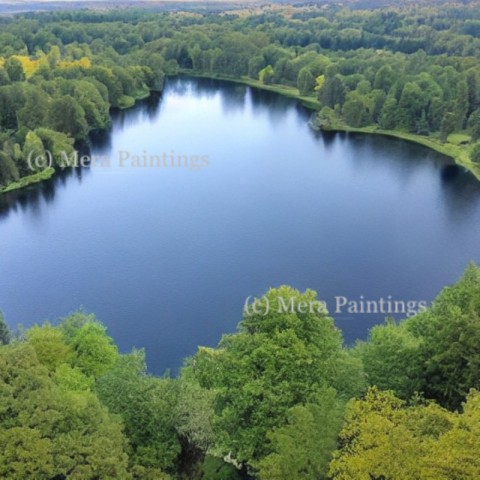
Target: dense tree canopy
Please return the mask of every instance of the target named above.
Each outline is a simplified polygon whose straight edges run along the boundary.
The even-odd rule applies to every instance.
[[[91,129],[108,129],[110,107],[128,107],[152,89],[161,89],[165,75],[173,75],[180,71],[215,76],[240,77],[297,88],[302,96],[320,100],[321,106],[333,109],[326,123],[324,115],[318,115],[316,123],[323,128],[378,126],[390,130],[400,130],[431,137],[435,141],[446,142],[450,134],[459,131],[476,141],[480,135],[480,71],[478,64],[480,11],[477,4],[464,4],[411,6],[370,9],[351,9],[334,6],[265,9],[253,14],[193,14],[153,13],[140,10],[103,12],[53,12],[2,19],[0,46],[0,125],[3,145],[0,187],[34,172],[12,153],[15,148],[25,152],[24,144],[29,131],[45,128],[64,133],[74,140],[85,139]]]
[[[302,293],[286,286],[270,290],[247,308],[236,333],[224,336],[217,349],[202,347],[185,364],[178,378],[149,376],[143,351],[136,350],[122,355],[95,316],[78,311],[56,324],[46,323],[12,335],[0,316],[0,475],[5,478],[58,480],[62,478],[187,479],[236,480],[246,472],[261,480],[381,479],[430,480],[477,479],[480,475],[478,458],[480,414],[479,340],[480,268],[471,264],[458,283],[443,290],[430,308],[398,324],[391,320],[372,329],[369,338],[352,348],[344,347],[340,333],[311,289]]]

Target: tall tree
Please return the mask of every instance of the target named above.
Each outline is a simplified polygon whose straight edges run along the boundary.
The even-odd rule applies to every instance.
[[[220,446],[225,453],[230,452],[239,462],[253,463],[270,452],[266,442],[266,434],[273,428],[285,424],[288,410],[295,405],[316,401],[318,392],[327,384],[335,382],[338,363],[341,356],[341,335],[316,298],[315,292],[309,290],[302,293],[288,287],[281,287],[270,291],[255,303],[255,311],[246,311],[237,334],[224,336],[217,350],[202,348],[193,359],[191,367],[195,377],[203,387],[220,391],[217,403],[218,416],[217,424],[221,431]],[[313,309],[305,309],[305,305],[313,305]]]
[[[18,59],[14,57],[9,57],[5,62],[4,67],[8,75],[9,79],[13,82],[25,81],[25,75],[22,64]]]
[[[323,392],[319,396],[319,403],[294,406],[288,412],[286,425],[273,430],[267,434],[272,446],[272,453],[259,462],[259,479],[264,480],[322,480],[327,478],[328,466],[333,452],[337,445],[337,437],[340,430],[343,418],[343,406],[335,396],[335,391],[331,389]]]
[[[72,392],[57,385],[47,370],[39,361],[33,347],[27,343],[22,343],[0,348],[0,390],[2,394],[2,412],[8,411],[8,415],[0,415],[0,477],[15,480],[32,478],[130,478],[127,468],[126,440],[122,433],[121,424],[99,402],[97,397],[90,392]]]
[[[422,364],[422,390],[428,398],[432,398],[438,401],[442,405],[451,409],[459,409],[466,396],[471,388],[480,389],[480,268],[471,264],[466,270],[459,282],[451,287],[446,287],[435,300],[431,308],[406,321],[407,328],[421,338],[420,353]]]
[[[301,95],[306,95],[313,92],[313,90],[316,84],[315,78],[308,67],[303,67],[299,72],[297,80],[297,86]]]
[[[88,125],[85,118],[85,112],[83,109],[73,97],[68,95],[54,99],[51,103],[48,111],[49,125],[52,129],[61,132],[63,132],[76,139],[85,139],[88,132]]]

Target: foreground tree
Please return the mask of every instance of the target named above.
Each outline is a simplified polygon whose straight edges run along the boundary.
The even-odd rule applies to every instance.
[[[370,331],[368,340],[357,345],[356,350],[361,358],[367,378],[369,384],[377,386],[383,390],[393,390],[399,398],[409,399],[416,391],[420,391],[423,385],[421,379],[422,369],[420,355],[420,346],[421,340],[413,335],[404,325],[396,325],[393,320],[389,320],[385,325],[374,326]]]
[[[224,336],[217,350],[201,348],[192,361],[190,368],[201,386],[219,391],[217,403],[218,418],[216,422],[219,430],[218,445],[226,454],[230,452],[240,463],[252,465],[272,451],[267,442],[267,435],[272,429],[286,425],[289,409],[299,404],[318,403],[325,386],[345,383],[340,378],[344,373],[339,366],[344,360],[341,351],[342,337],[311,290],[301,293],[289,287],[282,287],[278,289],[271,289],[264,297],[256,300],[254,311],[246,311],[237,334]],[[315,308],[305,309],[310,303]],[[360,375],[356,370],[353,375]]]
[[[259,479],[264,480],[320,480],[325,479],[332,454],[336,447],[338,434],[340,430],[343,418],[343,405],[339,403],[334,390],[330,389],[319,394],[319,403],[294,406],[287,412],[288,424],[266,434],[272,445],[272,453],[259,462]]]
[[[181,448],[176,432],[176,411],[177,387],[173,380],[150,377],[146,373],[144,351],[136,351],[129,355],[118,357],[115,366],[97,381],[96,390],[102,402],[113,413],[120,415],[125,424],[125,432],[132,448],[131,463],[141,469],[161,469],[173,471]]]
[[[406,325],[410,331],[421,339],[419,352],[422,384],[421,389],[427,397],[435,399],[442,405],[450,409],[459,409],[466,396],[471,388],[480,389],[480,268],[471,264],[466,270],[459,282],[452,286],[444,288],[434,302],[431,308],[406,321]]]
[[[480,464],[478,460],[479,436],[480,394],[473,390],[468,397],[462,414],[452,413],[433,403],[408,405],[394,396],[392,392],[382,392],[373,387],[362,400],[352,400],[348,408],[345,424],[340,435],[340,448],[335,454],[330,466],[330,477],[335,480],[367,479],[430,480],[444,480],[458,478],[473,480],[480,476]]]
[[[9,415],[0,415],[0,476],[11,480],[50,478],[130,478],[127,469],[126,439],[123,435],[121,426],[117,419],[111,416],[91,392],[74,392],[67,390],[56,384],[45,367],[38,360],[35,349],[26,342],[14,345],[0,348],[0,375],[1,411]]]

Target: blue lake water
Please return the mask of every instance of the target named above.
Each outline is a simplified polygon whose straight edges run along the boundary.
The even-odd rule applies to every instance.
[[[81,307],[96,314],[125,353],[133,347],[146,348],[149,367],[154,373],[178,369],[184,357],[194,353],[198,345],[215,346],[222,334],[235,330],[248,295],[260,296],[271,287],[286,284],[302,290],[312,287],[324,301],[349,342],[365,337],[370,326],[383,320],[384,314],[350,313],[345,306],[336,313],[338,301],[367,301],[430,302],[443,286],[456,281],[469,261],[480,261],[480,183],[436,153],[404,141],[376,136],[316,133],[307,124],[310,113],[288,98],[238,85],[217,81],[184,78],[169,80],[162,96],[155,95],[130,110],[115,113],[111,132],[92,138],[91,154],[95,162],[90,168],[75,168],[39,186],[0,198],[0,307],[11,327],[55,319]]]

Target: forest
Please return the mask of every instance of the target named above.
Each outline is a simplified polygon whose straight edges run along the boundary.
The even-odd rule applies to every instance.
[[[281,312],[274,306],[279,302],[315,302],[318,294],[310,289],[302,293],[287,286],[269,290],[258,302],[268,302],[272,307],[267,314],[244,313],[236,333],[224,335],[216,348],[201,347],[191,358],[186,359],[178,377],[149,375],[142,349],[122,355],[102,324],[92,315],[80,310],[55,323],[46,322],[11,333],[0,318],[0,477],[11,479],[183,479],[236,480],[251,478],[262,480],[370,480],[375,479],[478,480],[480,473],[480,267],[470,263],[459,282],[442,290],[430,308],[398,323],[389,319],[371,329],[368,339],[347,347],[327,311]]]
[[[177,376],[150,374],[144,349],[122,352],[96,315],[80,310],[62,318],[11,330],[0,313],[0,477],[15,480],[113,479],[148,480],[476,480],[480,479],[480,266],[470,263],[457,283],[443,289],[429,308],[399,322],[389,318],[371,329],[367,339],[348,346],[327,310],[279,312],[278,303],[311,304],[320,300],[312,289],[301,292],[289,286],[274,287],[256,301],[270,304],[269,312],[243,312],[236,332],[223,335],[215,348],[203,346],[185,360]],[[91,133],[110,129],[112,109],[127,109],[153,92],[161,92],[167,76],[190,75],[233,80],[292,96],[312,109],[312,128],[387,134],[417,140],[450,156],[478,176],[480,172],[480,3],[391,6],[373,9],[349,8],[340,5],[267,7],[223,12],[151,12],[141,9],[97,11],[70,10],[0,17],[0,194],[51,177],[77,149],[88,148]],[[49,158],[53,164],[31,161]]]
[[[127,108],[153,91],[161,91],[165,77],[181,73],[231,79],[270,88],[298,98],[318,111],[311,123],[315,128],[386,133],[417,140],[452,157],[475,174],[480,176],[480,68],[478,64],[480,48],[480,6],[476,2],[459,5],[391,7],[367,10],[346,8],[341,6],[266,8],[250,12],[243,10],[204,14],[195,12],[153,13],[140,9],[97,12],[87,10],[30,14],[0,18],[0,193],[51,176],[54,170],[65,167],[58,159],[60,152],[69,152],[88,140],[88,132],[110,128],[110,108]],[[52,164],[30,161],[44,156],[47,151],[52,155]]]

